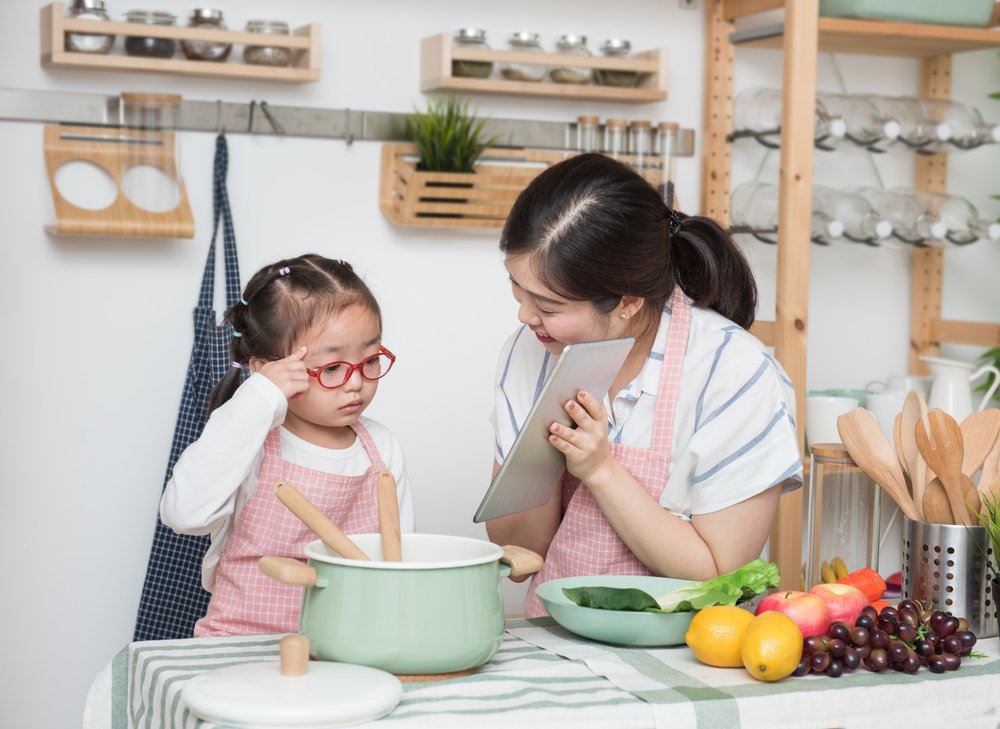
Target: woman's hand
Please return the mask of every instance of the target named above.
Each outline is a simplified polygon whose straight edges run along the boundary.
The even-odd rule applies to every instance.
[[[586,484],[614,462],[607,436],[607,415],[602,403],[585,391],[579,391],[577,399],[566,402],[565,409],[577,426],[575,429],[556,423],[550,426],[549,442],[565,455],[568,471]]]
[[[259,366],[255,371],[265,376],[280,389],[289,400],[293,400],[305,394],[309,387],[309,376],[303,361],[308,349],[303,345],[290,356],[283,359],[268,361]]]

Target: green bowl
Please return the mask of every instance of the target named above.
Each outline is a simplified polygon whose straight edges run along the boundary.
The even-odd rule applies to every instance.
[[[606,610],[578,606],[563,594],[562,587],[602,586],[620,588],[638,588],[655,597],[690,584],[689,580],[647,576],[613,575],[595,575],[564,578],[545,582],[537,588],[536,594],[552,618],[563,627],[580,636],[607,643],[630,646],[671,646],[684,644],[686,632],[695,612],[667,614]]]

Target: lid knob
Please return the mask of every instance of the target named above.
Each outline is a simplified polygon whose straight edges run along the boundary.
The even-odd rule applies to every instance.
[[[308,673],[309,651],[309,639],[305,634],[293,633],[282,638],[279,644],[280,670],[282,676],[291,677],[304,676]]]

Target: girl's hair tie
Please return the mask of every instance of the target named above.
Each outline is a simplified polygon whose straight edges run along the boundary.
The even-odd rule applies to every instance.
[[[667,213],[669,224],[669,230],[672,236],[680,231],[682,224],[682,220],[678,212],[671,207],[667,207]]]
[[[241,297],[240,302],[242,305],[247,306],[248,306],[248,303],[245,297]]]
[[[233,336],[238,338],[243,336],[243,333],[234,330],[233,332]]]
[[[242,369],[243,365],[241,363],[234,361],[231,362],[231,367],[233,368]]]
[[[290,274],[290,267],[283,267],[278,270],[279,276],[284,276]]]

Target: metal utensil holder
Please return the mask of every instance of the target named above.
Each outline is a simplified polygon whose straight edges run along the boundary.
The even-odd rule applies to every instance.
[[[970,629],[980,638],[998,636],[998,624],[995,612],[995,604],[998,596],[992,594],[991,579],[988,568],[988,561],[993,558],[993,551],[984,527],[952,525],[914,521],[904,517],[904,533],[902,553],[902,591],[904,596],[920,600],[925,607],[945,611],[968,620]]]

